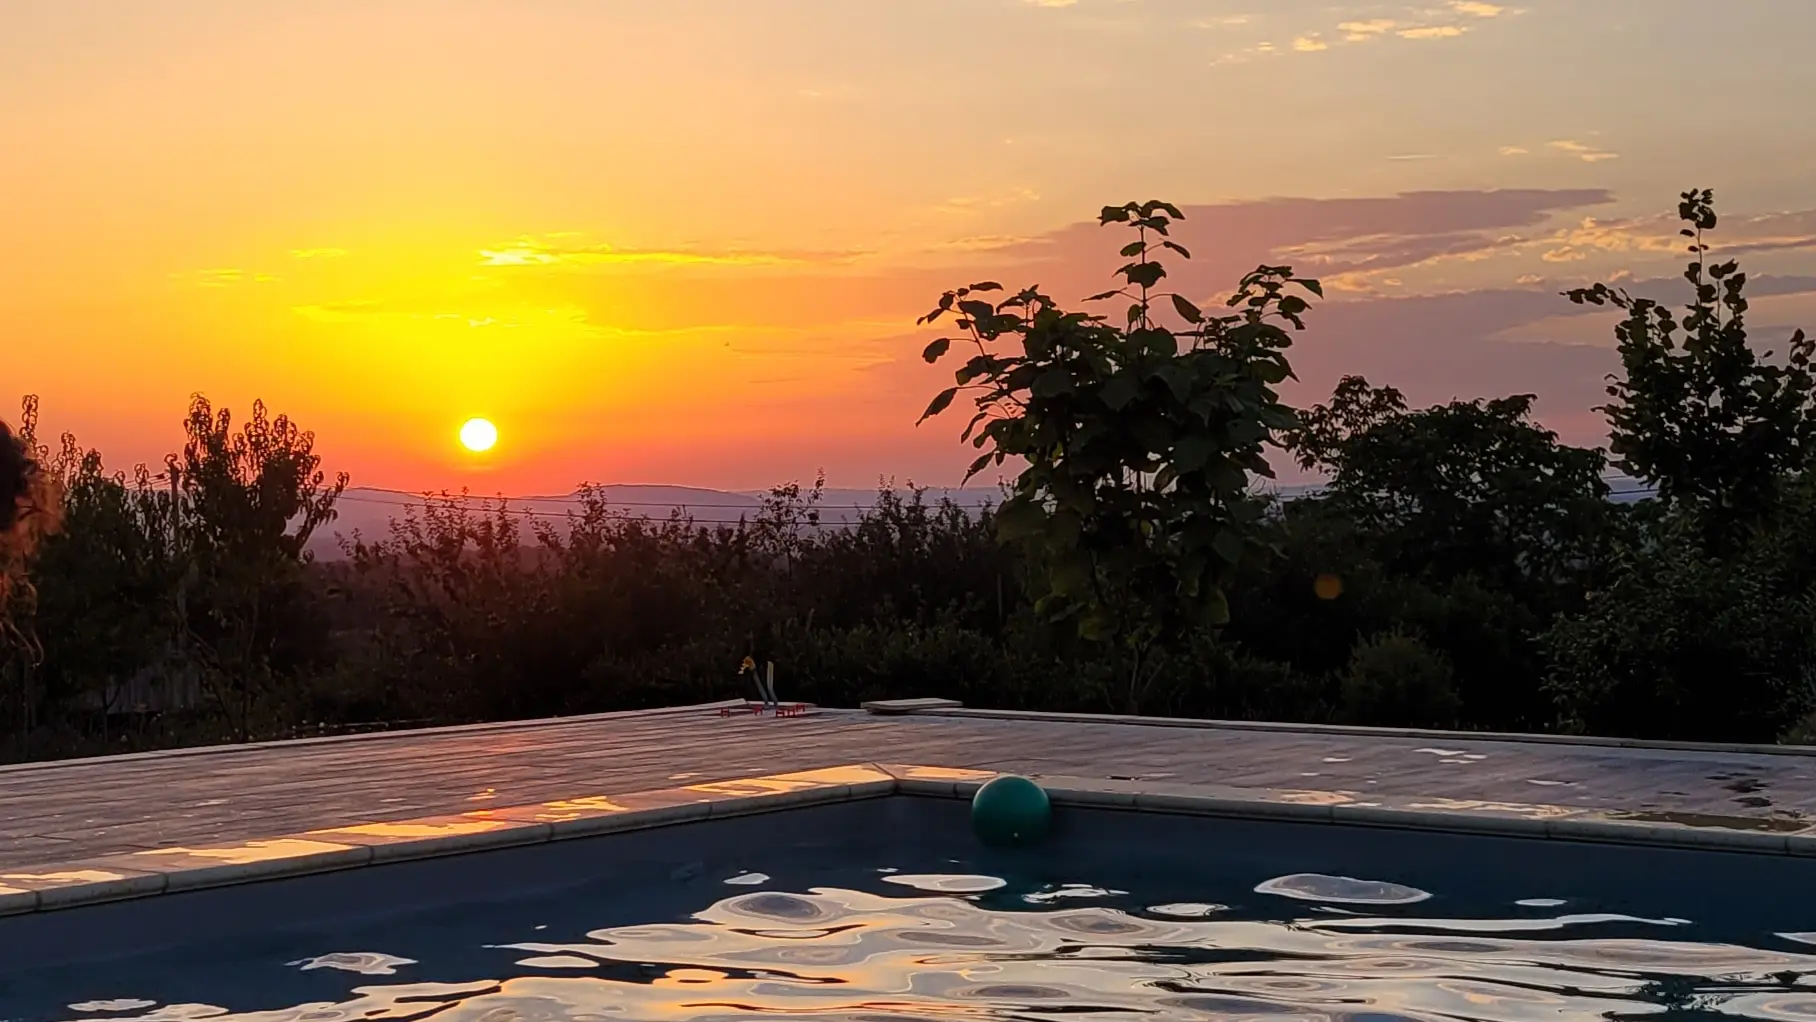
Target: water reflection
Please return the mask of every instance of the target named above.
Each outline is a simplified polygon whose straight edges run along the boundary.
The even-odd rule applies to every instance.
[[[1375,1022],[1453,1020],[1528,1022],[1575,1019],[1729,1017],[1816,1022],[1816,955],[1799,950],[1811,933],[1760,934],[1761,947],[1697,940],[1696,927],[1684,920],[1586,912],[1547,916],[1535,898],[1507,918],[1445,918],[1431,910],[1443,897],[1384,881],[1299,874],[1261,883],[1258,897],[1211,891],[1228,902],[1169,902],[1153,906],[1116,888],[1069,884],[1032,885],[999,876],[890,874],[873,891],[832,888],[745,890],[714,902],[683,922],[608,927],[492,946],[491,976],[449,983],[429,954],[420,962],[381,952],[337,952],[289,962],[327,980],[344,973],[338,996],[302,1004],[154,1004],[123,991],[69,1004],[69,1019],[131,1019],[143,1022],[350,1022],[368,1019],[432,1019],[443,1022],[813,1019],[829,1022],[1068,1019],[1099,1015],[1160,1020],[1250,1019],[1268,1022]],[[1332,900],[1356,907],[1352,914],[1334,916],[1303,900]]]

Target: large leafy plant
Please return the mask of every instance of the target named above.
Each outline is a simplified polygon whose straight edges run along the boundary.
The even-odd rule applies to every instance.
[[[1250,493],[1251,478],[1271,475],[1264,447],[1295,420],[1275,388],[1292,375],[1285,351],[1309,304],[1288,285],[1321,296],[1319,282],[1294,277],[1289,267],[1263,266],[1243,278],[1224,315],[1208,315],[1182,293],[1157,290],[1168,275],[1161,256],[1191,257],[1168,230],[1184,214],[1166,202],[1104,207],[1099,224],[1130,227],[1137,237],[1122,248],[1121,286],[1086,300],[1128,300],[1121,322],[1063,308],[1035,287],[992,302],[1001,285],[988,281],[946,292],[922,324],[950,315],[973,353],[955,372],[955,385],[934,396],[921,421],[945,411],[961,393],[971,395],[976,409],[962,436],[981,451],[965,477],[1012,460],[1023,466],[996,517],[999,539],[1023,545],[1043,570],[1037,608],[1047,619],[1068,624],[1085,642],[1116,644],[1130,656],[1125,709],[1136,709],[1151,679],[1154,649],[1193,628],[1222,626],[1230,618],[1224,587],[1246,552],[1258,543],[1265,504]],[[952,353],[954,337],[929,343],[923,357],[932,364]]]
[[[1711,190],[1683,192],[1678,210],[1691,258],[1683,275],[1695,290],[1681,320],[1665,305],[1601,283],[1564,292],[1575,303],[1618,308],[1627,314],[1615,329],[1624,375],[1610,379],[1608,404],[1598,409],[1608,417],[1615,465],[1635,477],[1656,485],[1662,502],[1715,512],[1709,522],[1745,522],[1774,505],[1785,474],[1801,469],[1816,450],[1816,343],[1799,330],[1790,338],[1782,360],[1754,352],[1746,332],[1746,276],[1732,260],[1708,266],[1704,234],[1718,225]]]

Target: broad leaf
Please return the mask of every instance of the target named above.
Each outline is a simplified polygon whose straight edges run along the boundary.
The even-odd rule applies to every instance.
[[[1012,498],[1004,503],[996,515],[995,520],[998,537],[1005,541],[1013,542],[1038,534],[1046,528],[1047,516],[1044,509],[1024,498]]]
[[[957,393],[957,387],[946,389],[935,396],[917,423],[922,422],[929,418],[939,414],[949,407]]]

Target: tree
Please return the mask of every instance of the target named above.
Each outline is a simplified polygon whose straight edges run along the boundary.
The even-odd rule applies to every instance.
[[[1779,536],[1767,533],[1729,554],[1711,553],[1703,539],[1703,523],[1688,515],[1669,518],[1658,533],[1624,549],[1609,586],[1593,595],[1584,611],[1558,619],[1543,638],[1550,667],[1545,684],[1568,731],[1642,738],[1770,743],[1816,705],[1816,611],[1807,574],[1785,568],[1806,557],[1788,557]]]
[[[105,471],[99,451],[81,449],[67,433],[55,465],[65,493],[63,530],[45,542],[35,571],[39,591],[38,620],[45,651],[42,673],[45,702],[70,707],[91,696],[104,721],[121,686],[139,672],[167,665],[176,631],[174,592],[183,572],[172,539],[172,503],[169,493],[158,487],[142,465],[132,478]]]
[[[1621,470],[1658,487],[1659,499],[1669,504],[1692,503],[1722,509],[1705,521],[1717,528],[1749,523],[1772,508],[1784,475],[1806,466],[1816,444],[1816,345],[1800,329],[1789,339],[1782,364],[1754,354],[1746,330],[1745,275],[1734,260],[1708,266],[1704,234],[1718,225],[1710,189],[1683,192],[1678,210],[1691,257],[1683,275],[1695,289],[1681,322],[1662,304],[1601,283],[1563,293],[1574,303],[1621,308],[1627,317],[1615,328],[1624,376],[1610,378],[1610,403],[1601,407],[1611,426],[1611,449]]]
[[[1022,545],[1043,569],[1037,608],[1049,620],[1066,623],[1082,641],[1118,647],[1130,661],[1122,708],[1136,710],[1153,675],[1150,655],[1158,645],[1191,629],[1224,625],[1229,615],[1224,588],[1234,568],[1257,542],[1263,505],[1248,492],[1251,476],[1272,476],[1263,447],[1295,420],[1274,389],[1292,374],[1284,352],[1292,340],[1280,322],[1302,329],[1307,300],[1285,290],[1290,285],[1321,295],[1317,281],[1296,279],[1288,267],[1262,266],[1244,278],[1228,304],[1236,313],[1209,317],[1184,295],[1154,290],[1168,274],[1159,257],[1167,250],[1187,259],[1190,253],[1169,238],[1169,225],[1183,215],[1169,203],[1151,202],[1103,208],[1099,223],[1133,227],[1137,239],[1123,247],[1122,286],[1088,300],[1129,299],[1123,324],[1063,309],[1034,287],[994,304],[981,296],[1002,289],[992,281],[946,292],[922,324],[956,312],[958,328],[976,351],[928,406],[921,421],[945,411],[961,391],[973,394],[977,410],[962,436],[982,451],[965,477],[1012,459],[1026,463],[995,518],[1000,539]],[[950,352],[952,337],[929,343],[924,358],[935,363]],[[1169,328],[1158,319],[1161,299],[1184,327]]]
[[[186,442],[181,453],[166,458],[166,478],[174,499],[176,542],[187,572],[176,594],[183,642],[200,667],[204,682],[240,740],[250,739],[255,703],[299,666],[322,656],[326,627],[318,605],[309,600],[299,568],[309,558],[305,547],[314,530],[334,518],[334,504],[349,482],[345,473],[329,484],[313,449],[314,437],[282,415],[270,418],[262,402],[254,402],[252,417],[235,432],[228,409],[216,412],[204,397],[194,397],[185,424]]]
[[[1392,571],[1433,574],[1442,581],[1471,574],[1490,584],[1538,597],[1577,589],[1612,525],[1602,452],[1560,444],[1555,433],[1531,422],[1534,395],[1452,402],[1410,412],[1397,389],[1371,387],[1363,377],[1350,376],[1338,383],[1330,403],[1307,410],[1286,443],[1304,469],[1322,469],[1329,477],[1328,495],[1377,543],[1377,552]]]

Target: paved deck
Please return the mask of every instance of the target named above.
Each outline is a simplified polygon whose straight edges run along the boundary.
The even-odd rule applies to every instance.
[[[45,764],[0,770],[0,871],[151,849],[237,842],[349,824],[397,820],[863,762],[892,762],[1001,771],[1351,793],[1365,797],[1414,797],[1816,822],[1816,757],[1526,744],[1494,741],[1221,730],[1108,723],[911,716],[877,717],[854,711],[825,711],[794,719],[722,718],[710,710],[269,746],[260,748]]]

